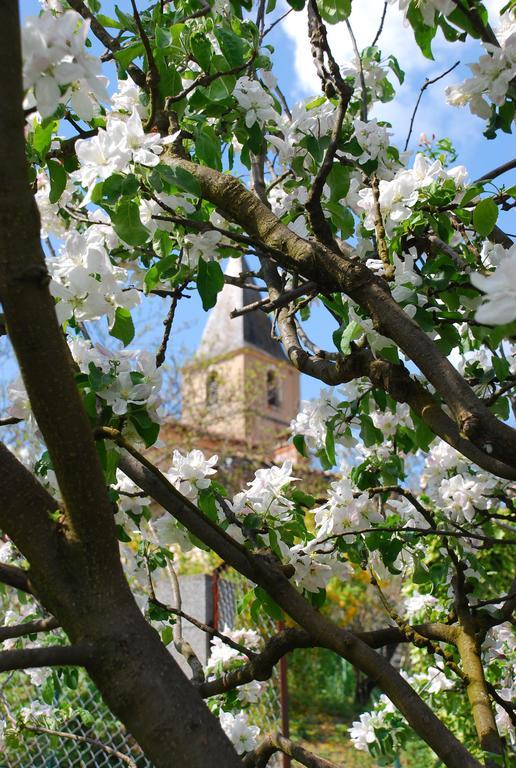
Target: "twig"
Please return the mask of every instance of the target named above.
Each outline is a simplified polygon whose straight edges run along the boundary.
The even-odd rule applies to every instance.
[[[290,13],[292,13],[293,8],[289,8],[288,10],[266,28],[261,37],[262,40],[271,32],[273,28],[286,18]]]
[[[163,322],[164,328],[164,334],[155,359],[156,364],[156,368],[160,368],[165,360],[166,352],[172,326],[179,299],[182,297],[182,292],[188,283],[183,283],[174,293],[172,297],[171,304],[166,318]]]
[[[458,61],[444,72],[438,76],[432,79],[426,79],[420,90],[410,121],[409,130],[404,147],[404,151],[406,151],[409,143],[413,128],[415,117],[424,92],[430,85],[435,83],[443,78],[454,70],[461,63]]]
[[[516,158],[514,158],[484,174],[480,177],[476,179],[473,183],[474,184],[493,179],[503,174],[512,169],[516,168]]]
[[[60,627],[59,621],[53,617],[26,622],[16,625],[0,627],[0,643],[7,639],[11,639],[53,630]]]
[[[21,727],[26,730],[38,733],[42,733],[61,738],[75,741],[81,743],[87,743],[100,749],[111,757],[116,758],[127,764],[131,768],[137,768],[135,762],[127,755],[114,748],[109,746],[94,738],[68,732],[48,728],[43,726],[31,725],[23,723]]]
[[[368,116],[367,95],[367,91],[362,61],[354,33],[348,18],[344,20],[351,40],[353,49],[358,62],[361,87],[361,118],[363,122],[367,122]]]
[[[279,733],[275,735],[268,735],[260,745],[244,757],[243,763],[244,768],[265,768],[273,754],[277,752],[281,752],[307,768],[340,768],[337,764],[331,761],[316,755],[290,739]]]
[[[375,174],[371,180],[371,187],[374,205],[374,225],[375,229],[377,250],[384,267],[384,275],[386,280],[391,280],[394,276],[394,267],[390,260],[386,240],[386,234],[381,211],[380,202],[379,179]]]
[[[225,71],[220,71],[210,74],[205,74],[201,75],[191,82],[192,83],[176,95],[167,97],[167,103],[170,104],[175,103],[183,99],[191,92],[200,86],[205,87],[209,85],[216,80],[225,76],[237,74],[251,65],[257,55],[257,50],[253,50],[250,58],[245,64],[237,66]]]
[[[146,53],[148,69],[146,77],[146,84],[150,93],[151,108],[149,117],[144,127],[144,132],[147,132],[154,126],[159,98],[159,93],[158,88],[160,80],[159,72],[153,54],[149,39],[144,29],[136,4],[136,0],[131,0],[131,4],[133,13],[140,37]]]
[[[386,16],[388,5],[388,0],[385,0],[384,5],[383,11],[379,27],[371,45],[371,47],[374,47],[378,41],[382,33]]]
[[[314,282],[310,281],[302,284],[302,285],[283,294],[272,302],[269,297],[258,300],[239,309],[231,310],[230,317],[233,318],[261,309],[266,312],[270,312],[291,302],[298,297],[308,293],[313,294],[318,291],[318,287]]]
[[[18,649],[0,652],[0,672],[33,668],[59,666],[83,666],[92,659],[94,650],[92,645],[81,645],[63,646],[58,645],[45,647]]]
[[[23,419],[15,417],[9,417],[5,419],[0,419],[0,426],[7,426],[17,424],[23,421]]]
[[[157,599],[153,599],[154,603],[164,610],[172,614],[184,619],[205,633],[220,639],[226,644],[251,660],[258,654],[251,651],[244,646],[231,639],[228,635],[226,635],[215,628],[201,621],[179,609],[166,605]]]

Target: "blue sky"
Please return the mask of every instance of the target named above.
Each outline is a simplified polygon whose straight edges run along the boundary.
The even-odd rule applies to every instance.
[[[449,68],[456,60],[462,63],[449,77],[426,90],[415,124],[410,148],[415,149],[420,132],[452,139],[459,153],[458,163],[466,165],[473,179],[512,157],[514,153],[514,138],[501,133],[495,141],[487,141],[482,134],[484,122],[470,114],[468,109],[456,109],[445,105],[444,88],[451,83],[463,79],[470,73],[464,64],[477,60],[483,49],[475,42],[449,44],[437,36],[433,46],[435,61],[429,61],[423,57],[413,40],[411,30],[404,27],[402,17],[395,6],[389,6],[383,33],[378,44],[384,55],[395,54],[406,73],[406,79],[395,101],[376,110],[373,116],[391,121],[395,144],[403,146],[411,113],[420,88],[426,77],[432,78]],[[307,41],[305,15],[292,12],[266,39],[274,48],[275,73],[290,105],[320,92]],[[181,356],[194,352],[207,319],[196,294],[192,292],[191,299],[180,302],[175,322],[175,333],[171,341],[174,354]],[[382,0],[355,0],[351,21],[359,48],[369,44],[375,35],[383,6]],[[159,343],[162,321],[168,308],[166,302],[156,299],[137,313],[141,329],[137,338],[138,346],[153,347]],[[314,342],[331,349],[331,333],[334,327],[326,312],[316,309],[307,327]],[[329,39],[336,57],[340,64],[352,58],[351,44],[344,24],[330,29]],[[315,397],[322,386],[319,382],[303,377],[302,397]],[[40,8],[38,0],[22,0],[20,4],[22,16],[38,13]],[[105,0],[101,10],[108,15],[113,12],[114,2]],[[280,0],[273,19],[288,8],[284,0]],[[507,230],[515,232],[514,216],[512,222],[506,218],[503,223]],[[129,0],[119,0],[118,6],[130,13]],[[491,0],[487,4],[493,12],[504,4]],[[508,184],[511,180],[509,174],[502,178]],[[144,8],[147,4],[140,0],[138,5]],[[112,68],[107,74],[112,78],[114,73]],[[513,174],[512,185],[516,182]]]

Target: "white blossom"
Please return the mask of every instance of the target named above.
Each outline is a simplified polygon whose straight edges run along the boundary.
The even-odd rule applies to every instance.
[[[86,52],[85,45],[90,23],[73,10],[69,10],[60,15],[55,15],[50,11],[43,11],[38,17],[32,16],[26,18],[22,28],[23,68],[24,89],[30,90],[29,99],[33,98],[43,119],[52,116],[60,103],[66,104],[70,98],[74,110],[83,120],[90,120],[98,109],[98,102],[109,103],[109,95],[106,88],[107,80],[101,73],[101,60]]]
[[[247,76],[243,76],[238,79],[234,88],[233,95],[245,114],[245,123],[247,128],[251,128],[256,122],[262,128],[268,121],[278,122],[279,116],[275,110],[273,100],[258,80],[252,80]]]
[[[172,464],[169,470],[166,474],[167,479],[185,496],[194,501],[196,500],[200,490],[208,488],[210,484],[210,476],[216,473],[215,467],[218,460],[218,455],[213,455],[209,459],[205,459],[204,454],[199,450],[195,449],[184,455],[179,450],[174,450],[173,455]]]
[[[256,726],[249,725],[246,713],[242,711],[235,715],[231,712],[227,712],[221,711],[219,715],[220,725],[234,746],[238,755],[253,750],[257,745],[257,738],[261,730]]]
[[[516,15],[514,11],[509,11],[504,20],[504,33],[499,46],[487,43],[483,43],[486,53],[479,58],[478,63],[468,64],[473,76],[467,79],[463,83],[450,86],[445,90],[448,103],[454,106],[463,106],[468,104],[471,112],[484,119],[489,119],[491,115],[491,104],[502,106],[505,101],[510,85],[516,75]]]
[[[512,322],[516,317],[516,243],[507,251],[505,256],[500,261],[494,272],[488,275],[483,275],[479,273],[472,273],[470,277],[474,286],[486,294],[483,303],[476,311],[475,318],[478,322],[488,325],[498,325]]]

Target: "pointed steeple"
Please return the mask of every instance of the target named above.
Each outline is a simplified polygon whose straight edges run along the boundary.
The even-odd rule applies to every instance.
[[[195,358],[206,360],[218,357],[237,350],[249,347],[259,350],[277,359],[286,360],[281,344],[272,339],[272,326],[268,316],[263,312],[258,310],[233,318],[229,317],[232,310],[239,309],[261,298],[260,292],[247,288],[226,283],[218,298],[217,303],[209,315]],[[226,275],[236,277],[250,270],[244,257],[229,258]],[[253,278],[247,278],[246,282],[256,284]]]

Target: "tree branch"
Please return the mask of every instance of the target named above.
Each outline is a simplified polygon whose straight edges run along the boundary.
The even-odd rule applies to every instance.
[[[27,648],[4,651],[0,651],[0,672],[42,667],[63,666],[85,666],[94,658],[95,648],[90,645],[60,646],[56,645],[40,648]]]

